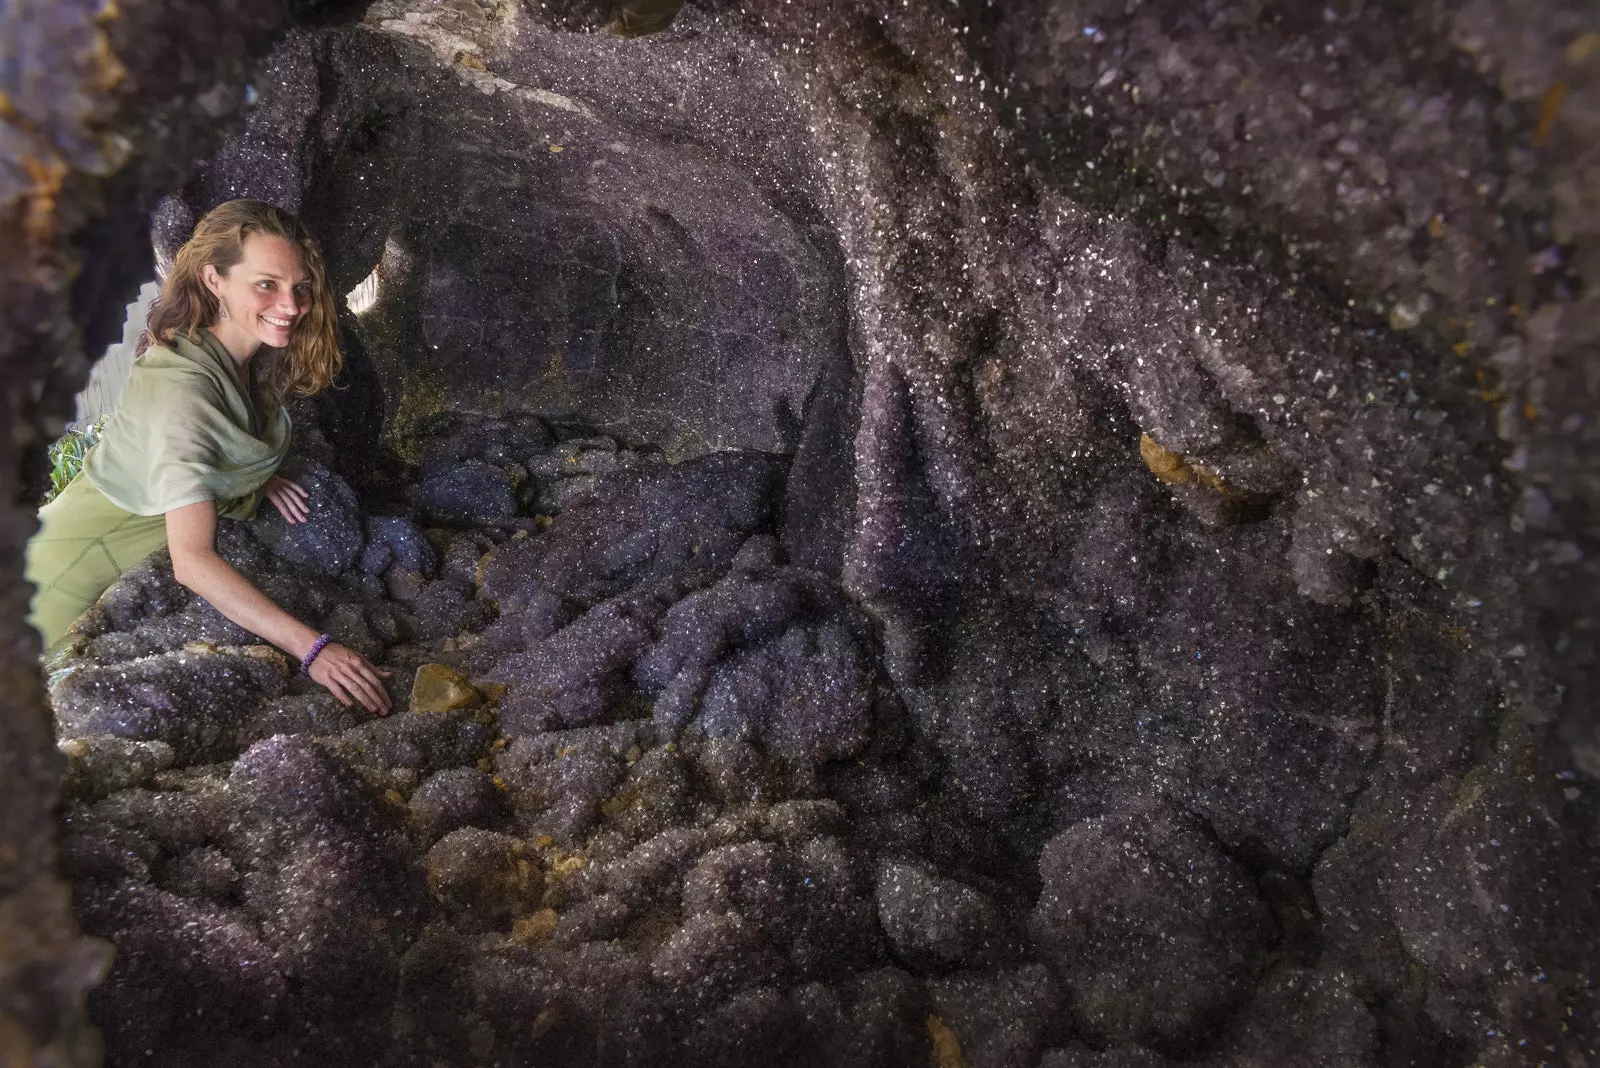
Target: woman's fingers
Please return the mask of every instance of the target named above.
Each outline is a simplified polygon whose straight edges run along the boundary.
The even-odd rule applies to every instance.
[[[375,714],[384,715],[389,711],[390,703],[386,693],[376,679],[358,671],[353,673],[355,677],[347,683],[357,695],[367,709]]]
[[[303,519],[309,514],[308,502],[310,497],[302,488],[293,483],[286,483],[283,492],[284,499],[297,514]]]
[[[361,694],[350,685],[350,677],[345,658],[350,654],[342,646],[328,645],[314,662],[311,671],[313,679],[324,687],[347,709],[357,699],[365,704]]]
[[[273,476],[266,485],[265,494],[283,516],[286,521],[291,524],[308,521],[310,512],[308,492],[299,484],[279,476]]]
[[[392,701],[387,690],[383,685],[381,679],[388,677],[390,673],[386,671],[380,672],[374,665],[366,664],[367,670],[371,673],[370,677],[371,683],[382,704],[382,714],[387,714],[392,708]]]
[[[351,654],[355,657],[345,668],[344,684],[351,690],[368,710],[380,715],[387,714],[391,705],[389,697],[377,675],[377,669],[357,654]]]
[[[292,524],[306,521],[309,517],[309,510],[304,501],[295,497],[291,492],[281,487],[269,492],[269,497],[288,522]]]
[[[323,684],[343,707],[347,708],[352,704],[352,699],[349,694],[339,682],[330,676],[328,681]]]
[[[377,668],[359,654],[342,645],[330,644],[322,652],[313,666],[313,676],[347,707],[354,701],[376,715],[387,715],[391,709],[392,702],[381,680],[390,676],[390,672]]]
[[[358,678],[347,678],[343,680],[346,686],[360,704],[370,712],[377,713],[379,708],[372,694],[363,686]]]

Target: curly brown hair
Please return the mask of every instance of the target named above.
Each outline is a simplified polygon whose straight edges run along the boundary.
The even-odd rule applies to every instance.
[[[336,328],[336,315],[321,254],[307,228],[291,213],[254,199],[237,199],[220,204],[199,220],[189,240],[178,251],[147,318],[147,333],[140,343],[140,352],[153,341],[168,345],[179,332],[191,336],[218,321],[221,305],[202,280],[201,269],[208,263],[223,275],[242,260],[244,241],[252,232],[278,236],[299,247],[312,287],[311,304],[295,325],[288,346],[268,359],[254,361],[255,387],[261,397],[277,405],[293,394],[308,396],[329,388],[342,363]]]

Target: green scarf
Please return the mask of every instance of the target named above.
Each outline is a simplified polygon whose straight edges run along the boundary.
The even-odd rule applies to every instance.
[[[201,329],[197,338],[177,334],[170,345],[152,345],[133,365],[132,374],[102,437],[85,458],[84,476],[115,505],[137,515],[156,515],[205,500],[217,501],[219,516],[247,519],[254,511],[258,491],[276,471],[289,449],[291,424],[287,410],[280,407],[271,419],[263,419],[253,403],[248,386],[225,347],[209,330]]]

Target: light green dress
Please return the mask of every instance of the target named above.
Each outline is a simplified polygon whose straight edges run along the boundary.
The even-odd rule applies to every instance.
[[[254,512],[260,491],[288,453],[291,426],[287,411],[281,408],[270,418],[263,418],[228,351],[210,331],[201,329],[197,337],[177,336],[170,345],[153,345],[134,364],[129,381],[100,441],[88,452],[82,472],[39,513],[41,528],[26,549],[26,578],[36,586],[29,619],[50,650],[62,644],[71,626],[119,576],[166,544],[165,512],[208,499],[217,502],[219,516],[247,519]]]

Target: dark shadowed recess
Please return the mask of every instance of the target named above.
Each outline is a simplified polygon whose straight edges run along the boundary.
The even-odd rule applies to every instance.
[[[13,1],[0,8],[0,202],[7,250],[0,320],[0,491],[0,1061],[91,1065],[103,1042],[114,1064],[423,1063],[1520,1066],[1596,1059],[1600,744],[1594,707],[1600,536],[1600,296],[1600,25],[1578,0],[1295,4],[801,0],[779,4],[482,0],[208,4]],[[67,674],[44,686],[20,573],[33,512],[16,491],[138,287],[216,202],[248,194],[300,212],[321,241],[341,311],[347,366],[336,390],[297,408],[300,475],[318,496],[318,523],[230,526],[222,551],[282,603],[390,667],[402,712],[381,722],[337,708],[176,584],[160,555],[128,575],[82,624]]]

